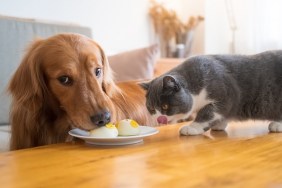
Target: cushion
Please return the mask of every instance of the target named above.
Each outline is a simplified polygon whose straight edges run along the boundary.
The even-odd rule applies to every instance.
[[[116,82],[127,81],[137,80],[152,79],[154,75],[154,68],[157,58],[159,54],[159,46],[156,44],[150,46],[133,50],[124,52],[114,55],[108,57],[109,62],[112,69],[114,73],[115,79]]]

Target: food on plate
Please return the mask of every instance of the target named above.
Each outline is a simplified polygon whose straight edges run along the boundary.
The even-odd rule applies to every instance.
[[[106,125],[90,131],[90,136],[95,137],[113,138],[114,138],[118,136],[118,131],[115,125],[111,123],[110,123],[106,124]]]
[[[116,126],[118,131],[118,135],[121,136],[130,136],[139,135],[140,133],[140,129],[139,124],[135,121],[131,119],[125,119],[120,121],[116,124]]]
[[[93,137],[110,138],[114,138],[118,136],[132,136],[139,135],[140,133],[140,129],[139,124],[135,121],[131,119],[123,119],[116,124],[116,127],[113,123],[109,123],[104,126],[100,127],[90,131],[90,136]]]

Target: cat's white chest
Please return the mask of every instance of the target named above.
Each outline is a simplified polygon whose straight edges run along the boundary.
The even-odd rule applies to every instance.
[[[205,106],[214,102],[214,101],[209,99],[208,96],[208,94],[205,88],[204,88],[196,95],[191,95],[192,97],[192,106],[191,110],[184,114],[177,114],[172,116],[168,116],[168,119],[170,123],[175,123],[179,121],[180,120],[185,120],[189,118],[192,114],[197,114],[197,112]]]
[[[191,109],[191,113],[195,113],[199,111],[202,108],[208,104],[212,103],[213,101],[209,99],[208,98],[208,94],[205,88],[201,90],[199,94],[195,95],[192,95],[193,104]]]

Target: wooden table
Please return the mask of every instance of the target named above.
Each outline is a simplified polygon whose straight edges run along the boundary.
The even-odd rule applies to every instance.
[[[0,187],[25,187],[29,188],[38,187],[95,187],[99,188],[108,187],[119,187],[123,188],[130,187],[152,187],[156,188],[163,187],[238,187],[256,188],[261,187],[277,188],[282,186],[282,134],[268,134],[266,123],[256,122],[247,122],[242,124],[238,123],[229,126],[226,132],[214,132],[199,136],[178,136],[178,130],[182,124],[158,127],[160,133],[144,139],[144,143],[140,144],[115,147],[89,146],[79,141],[10,152],[0,154]]]

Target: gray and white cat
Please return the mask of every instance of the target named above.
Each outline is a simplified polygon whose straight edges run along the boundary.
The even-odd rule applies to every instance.
[[[147,92],[146,97],[147,101],[146,104],[150,113],[158,116],[159,122],[175,122],[178,120],[188,118],[191,114],[196,113],[196,116],[191,125],[182,127],[179,132],[183,135],[198,135],[210,129],[215,130],[224,130],[229,120],[245,120],[249,119],[262,120],[270,120],[269,129],[272,132],[282,132],[282,51],[269,51],[253,55],[207,55],[191,57],[177,67],[155,79],[147,83],[140,84]]]

